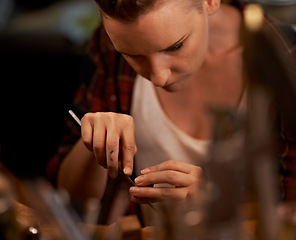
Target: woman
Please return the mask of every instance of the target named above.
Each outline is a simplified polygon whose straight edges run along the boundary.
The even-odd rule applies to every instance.
[[[82,119],[81,133],[82,137],[60,165],[58,180],[58,186],[68,189],[73,198],[102,197],[106,183],[107,169],[110,177],[115,178],[118,174],[118,165],[122,165],[124,173],[129,176],[134,172],[138,176],[135,180],[136,186],[129,189],[133,202],[146,203],[147,199],[153,202],[160,201],[166,198],[183,199],[189,198],[203,181],[202,165],[207,155],[207,148],[211,134],[211,116],[208,110],[208,106],[220,106],[233,109],[245,108],[245,85],[242,75],[242,45],[240,37],[242,22],[242,15],[239,9],[230,5],[220,4],[220,0],[176,0],[118,1],[97,0],[101,12],[104,29],[99,29],[92,49],[98,70],[95,83],[89,84],[92,94],[82,87],[77,97],[79,103],[87,107],[88,112]],[[122,57],[133,68],[135,73],[123,62]],[[122,76],[118,75],[118,69],[128,74]],[[157,185],[164,183],[170,185],[165,187]],[[155,187],[146,187],[153,183]]]

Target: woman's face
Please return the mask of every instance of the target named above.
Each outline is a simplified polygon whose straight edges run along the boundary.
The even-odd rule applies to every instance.
[[[137,21],[131,22],[126,22],[115,20],[103,15],[104,26],[116,50],[122,54],[137,73],[151,81],[155,86],[159,86],[168,91],[177,91],[183,88],[189,81],[193,79],[199,69],[205,58],[207,50],[208,38],[208,26],[206,9],[201,13],[198,9],[185,6],[183,1],[175,0],[166,0],[164,4],[140,17]]]

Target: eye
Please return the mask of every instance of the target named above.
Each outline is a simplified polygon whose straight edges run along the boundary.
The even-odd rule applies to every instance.
[[[140,55],[131,55],[123,53],[120,54],[125,58],[138,58],[142,56]]]
[[[122,53],[120,54],[125,58],[129,58],[130,56],[130,55]]]
[[[173,46],[168,49],[166,49],[166,52],[175,52],[181,49],[184,45],[184,41],[181,42]]]

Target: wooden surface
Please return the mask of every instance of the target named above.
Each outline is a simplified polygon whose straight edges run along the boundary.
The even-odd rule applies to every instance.
[[[133,215],[128,216],[119,218],[116,222],[108,226],[87,224],[83,223],[79,224],[79,228],[84,231],[88,233],[91,237],[92,235],[94,240],[106,240],[110,239],[115,240],[148,240],[152,239],[153,233],[153,227],[148,227],[142,228],[137,216]],[[57,230],[54,225],[53,225],[48,222],[46,222],[38,216],[38,213],[34,210],[18,202],[15,202],[15,207],[17,215],[17,221],[20,225],[22,229],[27,229],[32,226],[33,226],[39,229],[41,236],[47,238],[51,240],[63,240],[62,233],[57,234]]]
[[[9,175],[8,178],[14,187],[16,199],[13,201],[16,214],[16,219],[22,230],[33,226],[40,230],[40,235],[50,240],[66,240],[60,224],[66,219],[57,219],[48,208],[43,200],[34,189],[16,179]],[[134,215],[118,218],[116,222],[110,225],[95,225],[80,223],[77,228],[90,234],[94,240],[150,240],[155,239],[159,240],[156,235],[156,229],[153,227],[148,227],[142,228],[139,219]],[[248,236],[250,240],[258,240],[258,230],[260,230],[260,225],[258,222],[258,209],[261,207],[254,201],[250,201],[240,205],[239,208],[240,209],[239,213],[241,221],[241,230]],[[281,221],[280,222],[278,240],[296,240],[296,203],[292,203],[289,205],[284,205],[281,209],[282,214],[278,215]],[[47,184],[43,185],[41,183],[41,188],[50,188]]]

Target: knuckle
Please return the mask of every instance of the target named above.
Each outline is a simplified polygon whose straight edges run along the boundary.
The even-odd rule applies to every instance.
[[[196,170],[196,174],[198,182],[202,182],[204,179],[204,172],[202,168],[201,167],[197,167]]]
[[[169,188],[164,188],[162,189],[162,193],[161,194],[163,198],[167,198],[171,196],[172,194],[172,189],[168,187]]]
[[[88,121],[88,122],[92,121],[94,114],[95,113],[87,113],[82,117],[81,122],[83,122]]]
[[[196,167],[192,168],[191,174],[193,174],[197,177],[199,178],[200,177],[203,175],[203,169],[201,167],[195,166]]]
[[[114,112],[105,112],[103,114],[102,112],[102,117],[104,117],[104,119],[108,120],[106,121],[115,122],[118,118],[119,114]]]
[[[122,146],[124,151],[128,151],[134,153],[135,151],[135,146],[134,145],[126,144],[123,146]]]
[[[134,120],[132,116],[130,115],[124,114],[120,115],[122,116],[124,124],[126,127],[134,127]]]
[[[84,114],[84,115],[81,120],[83,121],[84,120],[88,120],[92,114],[91,113],[88,113]]]
[[[114,116],[115,118],[117,114],[113,112],[105,112],[101,114],[103,115],[103,116],[109,119],[114,119]]]
[[[133,123],[134,121],[132,116],[127,114],[123,114],[122,116],[124,116],[126,122],[129,123]]]
[[[119,123],[122,126],[127,128],[134,127],[134,121],[132,116],[125,114],[120,114],[112,112],[107,112],[105,113],[104,114],[104,119],[105,119],[107,123],[109,123],[114,127],[118,125]]]
[[[197,166],[196,169],[196,171],[198,175],[202,175],[203,173],[203,169],[202,168]]]
[[[167,177],[169,182],[173,182],[175,180],[177,176],[175,175],[177,175],[176,172],[172,171],[170,171],[167,173]]]
[[[169,168],[173,168],[174,167],[176,163],[175,160],[168,160],[167,163],[167,167]]]
[[[87,122],[91,122],[89,123],[94,124],[95,122],[102,121],[104,118],[104,114],[106,113],[100,112],[93,112],[95,113],[90,112],[88,113],[86,113],[81,120],[82,123]]]
[[[103,149],[104,149],[105,142],[98,140],[94,140],[93,143],[93,149],[95,150],[99,150],[99,151]]]
[[[159,165],[155,165],[154,167],[156,172],[159,172],[160,170],[160,166]]]
[[[110,124],[114,124],[114,118],[116,114],[112,112],[96,112],[95,115],[96,121],[99,121],[104,125]]]

